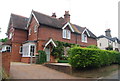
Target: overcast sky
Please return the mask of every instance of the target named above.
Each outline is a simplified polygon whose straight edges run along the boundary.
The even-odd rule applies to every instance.
[[[6,37],[5,33],[6,33],[11,13],[18,14],[24,16],[29,17],[32,10],[32,9],[39,12],[46,14],[51,16],[53,12],[55,12],[58,18],[64,15],[65,11],[69,11],[71,16],[71,23],[79,25],[83,27],[87,27],[90,30],[97,36],[106,34],[104,32],[104,31],[109,28],[111,29],[111,33],[113,37],[117,37],[118,35],[118,1],[120,1],[120,0],[1,0],[0,3],[0,11],[1,9],[0,16],[0,25],[2,33],[1,31],[0,35],[0,39]]]

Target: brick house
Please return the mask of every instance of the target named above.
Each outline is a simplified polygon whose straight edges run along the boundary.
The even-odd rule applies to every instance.
[[[97,42],[96,37],[90,30],[85,27],[81,27],[77,25],[71,23],[70,20],[70,16],[69,11],[65,11],[64,18],[60,17],[61,18],[56,18],[56,14],[54,13],[53,12],[52,16],[49,16],[36,11],[32,10],[30,17],[31,18],[28,18],[21,16],[13,14],[11,14],[11,16],[8,28],[7,34],[9,39],[10,39],[11,43],[11,51],[12,53],[11,58],[12,56],[12,61],[18,61],[25,62],[29,63],[30,61],[30,56],[35,57],[35,54],[36,56],[38,50],[43,50],[46,52],[47,56],[47,58],[46,56],[48,62],[54,62],[54,58],[51,54],[52,48],[57,46],[54,41],[59,41],[76,44],[80,45],[81,47],[85,47],[91,45],[97,45]]]

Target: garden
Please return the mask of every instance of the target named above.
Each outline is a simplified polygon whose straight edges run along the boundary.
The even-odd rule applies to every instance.
[[[68,63],[72,66],[73,70],[73,73],[78,75],[79,74],[79,70],[82,73],[81,71],[84,71],[86,75],[87,74],[89,74],[85,72],[93,71],[93,75],[96,69],[96,73],[102,69],[103,69],[102,71],[106,72],[106,74],[117,70],[118,65],[120,65],[120,52],[108,50],[102,50],[100,49],[96,46],[92,45],[85,48],[80,47],[79,45],[68,43],[57,41],[56,40],[57,47],[55,48],[53,48],[53,50],[51,54],[54,56],[58,63]],[[41,52],[40,58],[44,59],[40,62],[37,62],[41,64],[46,62],[46,58],[45,60],[46,55],[44,51],[39,51],[40,54]],[[63,54],[65,53],[65,48],[66,48],[69,47],[69,49],[67,49],[67,54]],[[101,75],[103,74],[99,74],[97,75]],[[112,68],[115,67],[114,69]],[[78,71],[78,74],[77,73]]]

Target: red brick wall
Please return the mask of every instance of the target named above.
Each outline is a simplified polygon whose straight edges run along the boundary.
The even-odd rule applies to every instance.
[[[2,66],[6,73],[9,75],[10,69],[10,62],[11,56],[11,52],[5,52],[0,55],[1,56],[2,54]]]
[[[12,51],[11,56],[11,61],[16,62],[20,62],[21,60],[21,56],[23,56],[19,53],[21,44],[17,43],[12,43],[12,49],[11,53]]]
[[[28,32],[28,41],[29,40],[37,40],[37,32],[34,32],[34,26],[37,24],[38,25],[34,17],[32,19],[29,27],[28,30],[29,31],[30,28],[31,30],[31,34],[30,36]]]
[[[15,29],[14,32],[12,42],[22,43],[27,40],[27,31],[18,29]]]
[[[55,40],[61,41],[65,42],[77,44],[86,46],[93,45],[97,45],[97,43],[96,39],[90,38],[87,39],[87,43],[81,42],[81,35],[77,35],[76,37],[76,34],[72,33],[71,34],[71,39],[70,40],[62,38],[62,29],[57,29],[45,26],[42,26],[42,24],[39,28],[39,32],[38,36],[39,34],[38,39],[42,41],[49,40],[47,39],[51,37]]]
[[[21,60],[21,62],[26,63],[30,63],[30,59],[31,59],[30,57],[22,57]],[[34,64],[35,62],[35,57],[33,57],[32,59]]]

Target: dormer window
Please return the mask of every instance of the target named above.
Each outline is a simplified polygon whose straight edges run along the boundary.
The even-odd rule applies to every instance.
[[[32,31],[30,27],[29,32],[29,34],[30,36]]]
[[[82,42],[88,43],[87,42],[87,35],[86,34],[82,34]]]
[[[37,31],[37,27],[38,28],[36,24],[34,27],[34,33],[38,32]]]
[[[71,39],[71,31],[66,29],[63,29],[63,38],[67,39]]]

